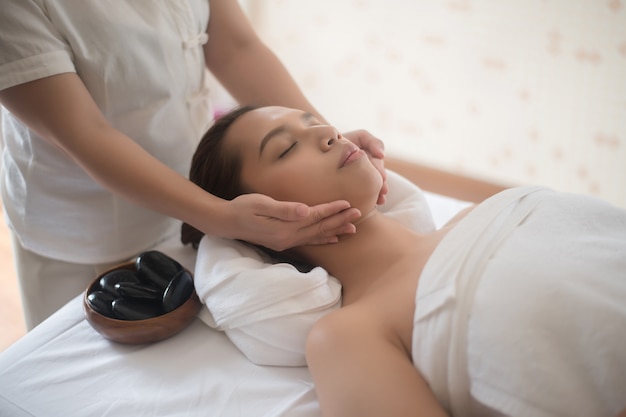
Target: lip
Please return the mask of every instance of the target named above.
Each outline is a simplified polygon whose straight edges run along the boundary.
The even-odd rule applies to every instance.
[[[365,155],[365,152],[352,143],[350,143],[342,149],[342,154],[339,163],[339,169],[349,164]]]

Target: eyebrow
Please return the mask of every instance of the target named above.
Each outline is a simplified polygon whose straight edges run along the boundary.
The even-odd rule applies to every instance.
[[[273,129],[265,135],[261,141],[259,149],[259,157],[260,157],[264,149],[269,141],[287,130],[287,125],[283,124]],[[301,115],[301,120],[305,122],[315,117],[312,113],[306,112]]]

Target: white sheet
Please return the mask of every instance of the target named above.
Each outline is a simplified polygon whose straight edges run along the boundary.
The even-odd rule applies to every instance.
[[[197,319],[184,331],[166,341],[144,346],[125,346],[108,341],[95,332],[85,320],[79,296],[0,355],[0,416],[6,417],[156,416],[179,417],[188,416],[259,417],[319,417],[319,411],[310,375],[305,367],[281,367],[259,366],[252,363],[220,332],[213,330]],[[467,203],[426,193],[438,226],[444,223]],[[190,248],[180,246],[176,238],[157,248],[193,268],[195,253]]]

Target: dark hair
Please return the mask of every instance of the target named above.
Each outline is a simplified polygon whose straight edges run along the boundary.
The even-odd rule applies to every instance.
[[[189,175],[191,181],[206,191],[222,199],[231,200],[242,194],[240,174],[241,174],[241,161],[236,152],[226,153],[223,148],[224,139],[228,130],[239,117],[248,112],[259,108],[251,105],[236,108],[218,118],[209,130],[202,137],[192,158]],[[200,241],[205,234],[187,223],[183,223],[181,230],[181,240],[183,244],[191,243],[194,248],[198,247]]]

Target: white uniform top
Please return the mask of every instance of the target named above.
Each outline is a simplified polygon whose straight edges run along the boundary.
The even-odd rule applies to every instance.
[[[0,90],[26,82],[61,73],[77,72],[110,124],[131,138],[151,154],[181,174],[187,177],[191,157],[200,138],[212,121],[202,45],[206,42],[209,8],[208,0],[156,0],[134,1],[109,0],[3,0],[0,15]],[[30,130],[3,108],[2,129],[4,133],[2,197],[9,223],[25,248],[45,256],[76,263],[98,263],[115,261],[135,254],[177,231],[179,222],[133,204],[105,190],[64,154]]]

